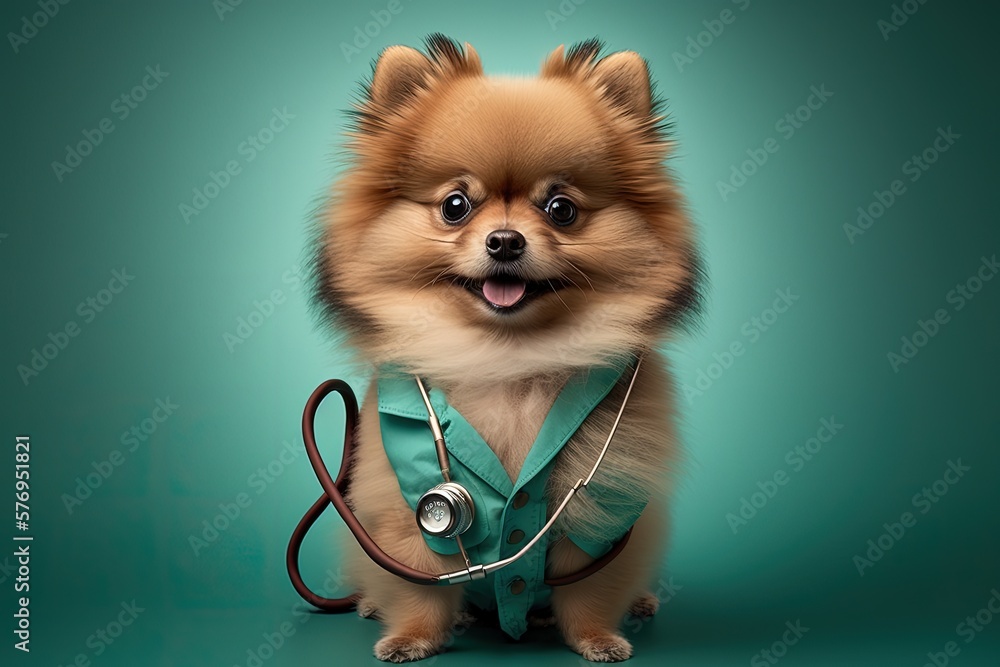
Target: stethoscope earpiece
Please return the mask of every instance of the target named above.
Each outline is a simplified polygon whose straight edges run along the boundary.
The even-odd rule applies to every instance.
[[[465,488],[455,482],[448,482],[437,485],[423,494],[418,501],[416,515],[418,525],[422,531],[432,536],[444,538],[453,538],[466,532],[471,526],[475,517],[475,510],[472,498]]]

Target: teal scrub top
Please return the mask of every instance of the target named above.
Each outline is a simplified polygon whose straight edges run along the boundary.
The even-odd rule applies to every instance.
[[[429,397],[440,422],[450,459],[452,480],[464,486],[472,496],[475,506],[475,520],[461,538],[473,564],[488,564],[513,555],[540,531],[547,519],[546,483],[558,452],[620,379],[626,367],[593,367],[569,378],[549,411],[514,483],[499,460],[477,431],[449,403],[441,390],[431,387]],[[413,377],[383,368],[377,383],[380,425],[384,449],[396,474],[403,497],[414,512],[420,495],[443,481],[429,424],[427,410]],[[502,629],[516,640],[526,631],[528,610],[548,605],[550,590],[544,583],[546,550],[550,538],[546,536],[519,560],[479,580],[466,584],[466,600],[484,610],[496,609]],[[567,538],[595,559],[605,553],[634,523],[646,505],[644,501],[633,505],[629,511],[614,513],[619,524],[602,541],[586,540],[568,534]],[[459,549],[455,539],[435,537],[422,533],[430,549],[441,554],[457,554]]]

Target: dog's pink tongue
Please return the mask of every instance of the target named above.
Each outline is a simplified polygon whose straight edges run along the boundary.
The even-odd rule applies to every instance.
[[[526,284],[520,281],[516,282],[502,282],[491,278],[484,281],[483,288],[483,293],[486,299],[495,306],[504,307],[509,307],[514,305],[520,301],[524,296],[526,291]]]

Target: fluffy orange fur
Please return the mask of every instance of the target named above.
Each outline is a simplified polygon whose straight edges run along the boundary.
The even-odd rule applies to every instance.
[[[653,350],[697,307],[699,272],[693,230],[665,162],[670,149],[645,62],[634,52],[619,52],[600,59],[597,41],[553,51],[536,78],[487,77],[473,48],[433,35],[426,54],[398,45],[383,52],[357,111],[350,137],[351,162],[325,209],[316,265],[317,295],[332,323],[373,369],[390,362],[439,387],[495,451],[513,480],[562,384],[575,371]],[[668,477],[676,458],[671,383],[665,361],[652,352],[647,357],[615,442],[599,473],[599,481],[624,497],[651,500],[623,554],[596,575],[552,592],[554,619],[571,647],[589,660],[616,661],[631,656],[631,646],[616,628],[632,603],[650,608],[645,586],[659,564],[664,543]],[[380,616],[386,629],[374,652],[381,660],[402,661],[423,658],[443,648],[462,603],[462,587],[430,588],[412,585],[381,570],[354,547],[348,566],[362,594],[361,613]],[[456,569],[461,563],[428,549],[400,492],[381,443],[373,386],[363,402],[350,500],[366,530],[396,559],[430,572]],[[598,406],[560,454],[548,484],[555,502],[594,462],[625,390],[620,385]],[[486,250],[485,239],[493,230],[515,230],[526,240],[523,254],[503,269],[537,289],[519,308],[499,308],[474,289],[498,270]],[[555,534],[602,535],[613,507],[599,506],[582,493],[555,526]],[[556,539],[549,547],[547,572],[569,574],[590,559],[567,540]],[[457,225],[443,218],[442,201],[456,191],[467,197],[472,211]],[[571,201],[577,215],[570,225],[554,224],[545,206],[555,195]]]

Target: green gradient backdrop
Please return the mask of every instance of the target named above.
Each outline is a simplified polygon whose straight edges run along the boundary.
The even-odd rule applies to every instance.
[[[350,97],[381,47],[440,31],[476,45],[489,73],[533,73],[551,48],[598,34],[612,50],[635,49],[648,59],[677,126],[677,170],[701,231],[711,283],[703,329],[668,349],[681,383],[696,388],[701,371],[715,376],[705,391],[683,403],[688,462],[674,513],[674,545],[663,571],[677,592],[654,621],[626,629],[636,648],[635,664],[738,665],[782,638],[786,620],[811,628],[781,659],[781,665],[921,665],[952,640],[962,649],[952,665],[1000,665],[1000,619],[966,642],[955,626],[984,607],[999,581],[997,372],[999,281],[990,282],[958,312],[945,296],[1000,248],[994,201],[997,162],[996,10],[971,2],[927,2],[885,41],[876,23],[892,14],[891,3],[711,2],[402,2],[403,10],[348,62],[341,49],[387,2],[244,2],[221,19],[211,2],[70,2],[25,44],[0,55],[4,85],[4,212],[0,240],[4,291],[1,498],[12,504],[13,436],[32,437],[32,653],[13,650],[13,541],[0,552],[5,665],[70,665],[79,653],[96,665],[253,665],[250,652],[288,621],[296,632],[263,665],[367,664],[379,626],[352,616],[304,616],[283,571],[284,544],[297,518],[318,493],[296,430],[303,401],[319,380],[345,374],[346,358],[311,321],[306,294],[292,272],[306,252],[309,213],[339,168],[334,160]],[[441,664],[579,664],[552,633],[537,633],[514,645],[489,628],[475,628],[435,661]],[[951,127],[961,138],[863,234],[850,243],[842,227],[902,174],[903,163],[932,144],[938,129]],[[918,520],[862,578],[852,560],[908,509]],[[896,374],[886,357],[941,307],[951,320]],[[50,165],[107,116],[116,128],[60,183]],[[242,171],[187,225],[178,209],[231,159]],[[26,386],[16,370],[72,320],[81,332]],[[724,202],[716,185],[771,136],[778,151]],[[303,552],[307,576],[317,587],[338,566],[332,539],[316,534]],[[726,518],[780,469],[789,479],[747,524],[733,531]],[[247,340],[229,351],[224,335],[276,289],[284,300]],[[798,471],[785,457],[830,416],[845,427]],[[924,514],[911,501],[956,459],[972,469]],[[251,504],[196,556],[189,540],[242,492]],[[158,65],[169,75],[123,120],[111,103]],[[736,18],[691,62],[679,68],[675,56],[727,7]],[[788,139],[774,125],[823,85],[834,94]],[[133,452],[121,443],[122,434],[151,416],[159,398],[180,406]],[[117,450],[122,464],[70,513],[62,499]],[[275,107],[295,116],[250,163],[239,144],[267,125]],[[77,305],[99,293],[121,266],[135,279],[93,318]],[[755,340],[749,330],[784,288],[800,298]],[[96,636],[132,601],[145,610],[110,645]],[[0,13],[4,33],[22,30],[22,18],[40,10],[33,2],[6,2]],[[330,408],[319,433],[336,450],[342,418]],[[722,372],[711,364],[737,340],[745,350]],[[325,516],[320,529],[330,534],[337,523]],[[3,540],[16,533],[9,513]]]

